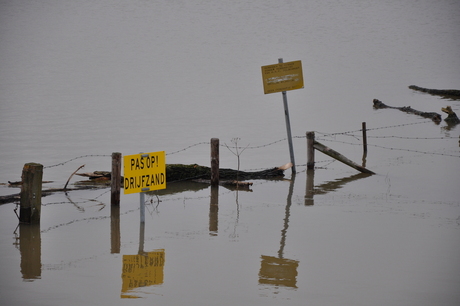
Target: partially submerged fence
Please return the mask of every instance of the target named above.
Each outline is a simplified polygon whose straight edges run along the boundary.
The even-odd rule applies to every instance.
[[[403,124],[377,128],[367,129],[365,121],[362,124],[362,129],[358,130],[338,133],[325,133],[317,132],[325,137],[341,135],[352,136],[356,138],[362,137],[362,143],[358,144],[363,146],[363,167],[357,164],[336,151],[315,140],[315,132],[307,132],[305,136],[297,136],[293,138],[306,138],[307,142],[307,164],[298,166],[305,166],[309,169],[315,169],[315,150],[319,151],[363,173],[373,174],[375,173],[365,168],[364,162],[368,145],[385,149],[398,150],[421,153],[456,157],[460,156],[433,152],[428,152],[390,147],[386,147],[374,144],[368,144],[368,138],[401,138],[408,139],[408,137],[392,136],[367,136],[368,131],[378,130],[386,128],[401,127],[407,125],[411,125],[432,122],[430,121],[424,121],[415,123]],[[13,202],[20,199],[20,214],[18,217],[21,223],[38,223],[40,219],[40,209],[42,193],[42,181],[43,169],[63,165],[71,161],[79,158],[97,156],[111,156],[109,155],[84,155],[55,165],[44,167],[40,164],[32,163],[25,164],[23,169],[21,191],[19,195],[6,196],[0,197],[0,203]],[[167,154],[175,154],[199,145],[211,145],[211,175],[210,180],[212,187],[219,184],[219,139],[213,137],[210,142],[202,142]],[[120,201],[121,179],[121,153],[115,152],[111,155],[112,160],[111,199],[111,205],[119,205]],[[249,147],[249,145],[243,149],[258,149],[267,147],[286,140],[285,138],[264,145]],[[422,140],[433,139],[453,139],[453,137],[444,137],[428,138],[419,137],[415,138],[409,138]],[[331,140],[344,144],[357,145],[356,143],[352,143],[335,140]],[[52,191],[65,191],[66,187],[63,189],[56,189]]]

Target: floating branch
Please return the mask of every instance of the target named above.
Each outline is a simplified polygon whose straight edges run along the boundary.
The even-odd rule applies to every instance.
[[[436,123],[440,123],[442,118],[440,114],[433,112],[424,112],[413,109],[409,106],[397,107],[389,106],[377,99],[373,99],[373,107],[377,109],[382,109],[386,108],[397,109],[407,113],[410,113],[421,116],[425,118],[428,118],[432,120]]]
[[[434,95],[442,96],[444,98],[448,98],[458,100],[456,99],[460,99],[460,90],[450,89],[432,89],[420,87],[413,85],[411,85],[407,87],[411,88],[410,89]]]
[[[211,175],[211,169],[208,167],[195,164],[190,165],[176,164],[166,165],[166,181],[173,181],[197,179],[210,179]],[[219,169],[219,178],[225,180],[239,180],[256,179],[260,179],[280,177],[284,177],[284,170],[289,169],[290,162],[289,164],[280,167],[276,167],[260,171],[250,172],[241,171],[230,169]]]
[[[64,187],[64,189],[65,191],[70,180],[73,176],[74,175],[75,175],[77,171],[84,167],[86,165],[83,165],[81,166],[71,174],[66,183]]]
[[[182,164],[166,164],[166,182],[191,180],[196,179],[210,179],[211,175],[211,167],[202,166],[195,164],[186,165]],[[282,166],[259,171],[251,172],[240,171],[231,169],[219,169],[219,177],[224,180],[237,180],[258,179],[284,177],[284,171],[292,167],[291,162]],[[111,173],[108,171],[93,171],[95,172],[80,173],[76,173],[76,175],[87,177],[91,180],[111,180]]]
[[[440,109],[443,111],[443,112],[448,114],[448,117],[443,120],[447,122],[447,123],[451,125],[458,124],[460,123],[460,119],[457,117],[456,113],[452,110],[451,106],[446,106],[448,107]]]

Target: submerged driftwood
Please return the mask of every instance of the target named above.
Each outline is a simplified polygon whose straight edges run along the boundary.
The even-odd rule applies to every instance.
[[[40,192],[42,192],[42,197],[45,197],[52,194],[56,192],[63,192],[79,190],[85,190],[98,188],[93,184],[90,186],[79,186],[71,188],[56,188],[44,189]],[[13,203],[11,202],[19,201],[20,199],[20,193],[10,195],[0,196],[0,204]]]
[[[220,184],[227,187],[231,186],[245,189],[249,189],[252,184],[251,182],[241,182],[250,179],[265,179],[280,178],[284,177],[284,171],[292,167],[291,162],[280,167],[276,167],[260,171],[249,172],[230,169],[219,169]],[[203,183],[210,183],[210,178],[211,172],[210,167],[201,166],[196,164],[189,165],[177,164],[170,164],[166,166],[166,178],[167,182],[182,181],[189,181],[194,180]],[[42,197],[55,192],[60,192],[72,190],[79,190],[96,188],[102,184],[107,184],[111,179],[111,172],[107,171],[93,171],[95,172],[77,173],[74,174],[84,177],[88,177],[90,181],[84,181],[76,182],[75,185],[81,185],[73,188],[61,188],[42,190]],[[6,196],[0,196],[0,204],[8,203],[20,200],[20,193]],[[19,186],[21,182],[14,182]]]
[[[435,112],[424,112],[413,109],[410,106],[396,107],[389,106],[377,99],[373,99],[373,107],[377,109],[389,108],[393,109],[397,109],[407,113],[410,113],[421,116],[425,118],[428,118],[432,120],[436,123],[440,123],[442,119],[441,115]]]
[[[443,111],[443,112],[448,114],[448,117],[443,120],[450,125],[460,124],[460,120],[457,116],[456,113],[452,110],[451,106],[446,106],[448,107],[440,109]]]
[[[195,179],[210,179],[211,175],[211,171],[210,167],[201,166],[196,164],[191,165],[175,164],[166,165],[166,181],[177,181]],[[260,179],[284,177],[284,170],[288,169],[293,166],[290,163],[280,167],[276,167],[260,171],[249,172],[223,168],[219,169],[219,176],[220,180],[237,180]]]
[[[168,182],[203,179],[210,179],[211,175],[211,167],[202,166],[195,164],[188,165],[180,164],[166,164],[166,181]],[[284,170],[289,169],[293,165],[289,163],[280,167],[276,167],[260,171],[251,172],[241,171],[230,169],[219,169],[219,177],[221,180],[232,181],[238,180],[257,179],[284,177]],[[111,173],[107,171],[95,171],[90,173],[76,173],[76,175],[87,177],[92,180],[98,181],[111,180]]]
[[[441,96],[445,98],[456,99],[460,99],[460,90],[450,89],[432,89],[420,87],[414,85],[410,85],[409,87],[410,89],[426,93],[433,95]]]

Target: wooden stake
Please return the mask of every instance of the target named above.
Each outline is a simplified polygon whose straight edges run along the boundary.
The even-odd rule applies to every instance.
[[[113,154],[112,152],[112,161],[111,182],[111,205],[117,205],[117,207],[120,203],[120,199],[121,179],[121,160],[122,154],[118,152],[114,152]]]
[[[218,186],[219,184],[219,139],[217,138],[212,138],[211,141],[211,185],[214,186]]]
[[[364,154],[367,154],[367,137],[366,122],[362,122],[362,127],[363,143],[363,150]]]
[[[331,157],[338,160],[347,165],[363,173],[366,173],[375,174],[375,173],[355,163],[339,153],[316,141],[314,141],[314,148]]]
[[[39,223],[40,221],[41,204],[42,188],[43,165],[35,163],[28,163],[24,165],[22,176],[22,182],[20,197],[20,222],[29,224],[34,223]]]
[[[314,151],[314,145],[315,133],[312,131],[306,133],[307,143],[307,169],[314,169],[315,160]]]

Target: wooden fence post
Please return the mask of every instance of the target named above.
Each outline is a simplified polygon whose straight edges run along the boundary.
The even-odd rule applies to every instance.
[[[363,148],[364,154],[367,154],[367,137],[366,122],[362,122],[362,127],[363,143]]]
[[[219,185],[219,139],[217,138],[212,138],[211,141],[211,186],[215,186]]]
[[[21,223],[39,223],[40,221],[41,204],[42,188],[43,165],[35,163],[28,163],[24,165],[22,176],[22,183],[20,197],[20,215],[19,219]]]
[[[120,201],[121,176],[121,153],[117,152],[113,152],[115,153],[112,153],[112,161],[111,182],[111,205],[119,205]]]
[[[315,133],[312,131],[306,133],[307,143],[307,169],[314,169],[315,160],[314,151],[314,145]]]

